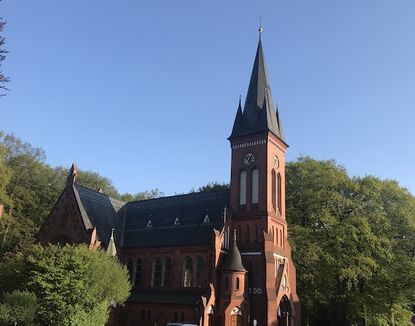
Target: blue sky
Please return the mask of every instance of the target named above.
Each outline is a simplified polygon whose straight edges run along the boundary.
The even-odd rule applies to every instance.
[[[4,34],[7,38],[8,59],[3,63],[3,71],[11,77],[10,92],[0,99],[0,128],[45,149],[48,164],[68,166],[75,160],[82,169],[92,170],[110,178],[121,192],[135,192],[157,187],[167,194],[182,193],[211,181],[228,182],[230,171],[230,149],[228,141],[240,93],[245,98],[257,44],[259,15],[264,25],[263,42],[274,100],[278,100],[289,149],[287,156],[290,161],[302,154],[319,159],[334,159],[355,176],[374,175],[384,179],[395,179],[415,193],[414,149],[415,127],[415,1],[366,0],[194,1],[78,0],[66,1],[44,0],[31,1],[3,0],[0,4],[0,15],[8,21]]]

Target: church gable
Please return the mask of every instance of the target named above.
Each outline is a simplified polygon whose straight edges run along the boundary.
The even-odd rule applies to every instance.
[[[53,243],[79,243],[87,241],[88,237],[87,232],[82,215],[79,209],[76,197],[74,192],[72,186],[66,186],[45,222],[42,226],[38,234],[39,240],[42,244]]]

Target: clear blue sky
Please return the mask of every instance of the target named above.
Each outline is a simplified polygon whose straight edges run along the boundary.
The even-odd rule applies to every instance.
[[[230,148],[227,139],[232,127],[239,94],[245,97],[258,39],[257,31],[260,15],[264,26],[263,42],[274,100],[278,100],[289,148],[288,159],[293,160],[301,154],[320,159],[334,159],[353,175],[362,176],[369,174],[398,181],[415,193],[415,0],[363,0],[177,1],[40,0],[34,1],[3,0],[0,4],[0,15],[8,21],[5,31],[9,53],[2,70],[11,77],[10,92],[0,99],[0,128],[45,149],[48,164],[68,166],[75,160],[80,168],[96,171],[110,178],[121,192],[134,192],[157,187],[167,194],[182,193],[211,181],[228,182],[230,170]]]

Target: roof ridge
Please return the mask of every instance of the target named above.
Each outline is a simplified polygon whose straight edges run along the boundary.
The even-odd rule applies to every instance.
[[[78,187],[78,186],[86,190],[88,190],[102,196],[104,196],[117,201],[121,202],[125,204],[129,202],[127,202],[117,198],[115,198],[105,193],[101,192],[98,191],[91,188],[85,186],[78,183],[76,183],[75,186]]]
[[[204,191],[185,193],[187,194],[181,194],[166,196],[159,197],[146,199],[130,201],[126,202],[128,204],[136,203],[141,202],[147,202],[157,200],[166,199],[170,199],[176,197],[194,196],[202,194],[207,194],[225,192],[229,192],[229,189],[222,189],[218,190]]]

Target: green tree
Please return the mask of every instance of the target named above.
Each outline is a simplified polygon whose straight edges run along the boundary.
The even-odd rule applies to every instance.
[[[6,23],[0,16],[0,69],[2,65],[2,63],[5,59],[8,52],[4,47],[5,43],[5,38],[2,33]],[[5,85],[9,80],[9,78],[5,76],[1,70],[0,71],[0,96],[1,96],[5,95],[3,91],[7,90],[6,86]]]
[[[38,308],[36,312],[36,324],[41,325],[51,325],[104,326],[108,318],[109,307],[122,303],[128,298],[131,287],[129,280],[127,269],[113,257],[100,250],[92,252],[84,245],[59,247],[50,245],[46,247],[38,245],[33,245],[19,252],[8,254],[0,266],[0,287],[7,291],[20,290],[24,289],[35,294],[38,302]]]
[[[154,188],[154,189],[138,192],[134,194],[126,193],[121,196],[121,200],[122,200],[126,202],[131,201],[144,200],[157,198],[165,196],[164,195],[164,193],[157,188]]]
[[[406,191],[393,182],[380,180],[374,177],[350,178],[345,170],[333,161],[317,161],[304,156],[297,161],[287,164],[287,216],[290,227],[290,239],[293,249],[293,256],[298,272],[298,292],[302,301],[303,321],[312,325],[403,325],[410,324],[408,317],[413,299],[413,274],[415,270],[410,252],[415,249],[408,244],[406,251],[402,251],[402,238],[397,239],[396,235],[413,235],[413,227],[415,198]],[[398,210],[397,205],[404,207]],[[403,277],[397,275],[409,275]]]
[[[210,182],[207,184],[197,189],[198,192],[206,192],[222,190],[229,190],[230,188],[229,184],[225,183],[221,183],[214,181],[216,182]]]
[[[5,293],[3,298],[0,304],[0,325],[8,326],[9,325],[16,325],[31,326],[33,325],[37,308],[37,303],[36,296],[32,293],[25,291],[15,291],[11,293]]]

